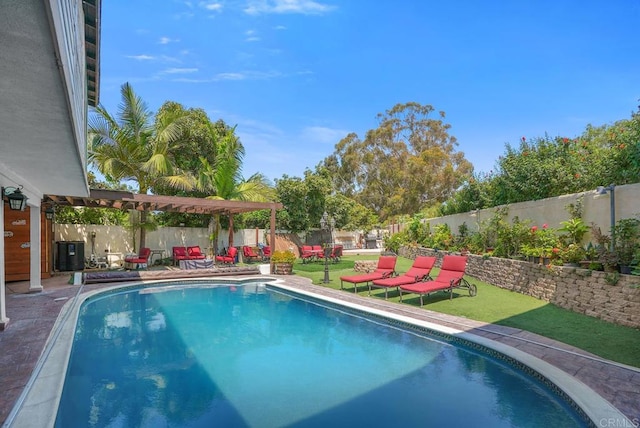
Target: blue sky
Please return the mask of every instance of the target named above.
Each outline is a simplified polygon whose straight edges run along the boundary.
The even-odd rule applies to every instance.
[[[351,131],[363,139],[367,130],[377,128],[376,116],[399,103],[414,101],[443,111],[461,150],[479,173],[491,171],[508,142],[516,147],[521,137],[561,136],[576,137],[590,124],[598,126],[629,118],[640,102],[640,39],[639,35],[640,3],[636,0],[396,0],[240,0],[196,1],[170,0],[111,0],[102,2],[101,67],[100,102],[114,114],[120,101],[120,86],[128,81],[154,112],[167,100],[204,109],[212,120],[222,119],[236,128],[246,150],[243,174],[246,178],[259,171],[272,180],[286,175],[300,176],[334,151],[334,145]]]

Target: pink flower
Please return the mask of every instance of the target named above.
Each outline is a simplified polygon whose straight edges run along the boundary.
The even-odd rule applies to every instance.
[[[542,225],[543,229],[547,229],[548,227],[548,223],[547,225],[546,223]]]
[[[531,231],[535,233],[537,231],[538,227],[536,226],[532,226],[531,229]]]

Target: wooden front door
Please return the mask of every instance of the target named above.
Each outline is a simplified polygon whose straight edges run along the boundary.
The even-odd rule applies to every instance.
[[[21,281],[30,279],[30,206],[23,211],[10,210],[8,203],[4,204],[4,221],[5,271],[5,281]],[[42,212],[40,216],[41,226],[41,277],[46,278],[50,277],[52,251],[51,246],[52,233],[51,228],[51,221],[48,221]]]

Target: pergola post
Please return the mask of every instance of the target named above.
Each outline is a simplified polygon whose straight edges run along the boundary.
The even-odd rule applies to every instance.
[[[271,207],[270,230],[270,238],[271,254],[275,253],[276,235],[275,231],[276,217],[276,207],[273,203]],[[270,273],[273,274],[274,272],[274,263],[270,261]]]

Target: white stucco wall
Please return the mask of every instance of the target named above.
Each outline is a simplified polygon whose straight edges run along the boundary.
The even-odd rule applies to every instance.
[[[566,208],[570,204],[575,204],[579,197],[583,196],[583,219],[587,225],[594,223],[599,226],[605,234],[609,234],[611,221],[611,193],[600,195],[593,191],[589,191],[539,200],[512,204],[508,205],[508,215],[509,221],[516,216],[521,220],[531,219],[531,224],[540,227],[545,223],[551,228],[561,228],[560,222],[568,220],[570,216]],[[616,186],[614,190],[615,208],[615,220],[640,216],[640,184],[635,184]],[[435,218],[426,220],[433,226],[444,223],[448,224],[454,234],[458,234],[458,227],[465,222],[471,231],[477,231],[480,224],[493,216],[497,208],[491,208],[476,211]],[[402,229],[403,225],[395,225],[389,227],[397,232],[398,228]]]

